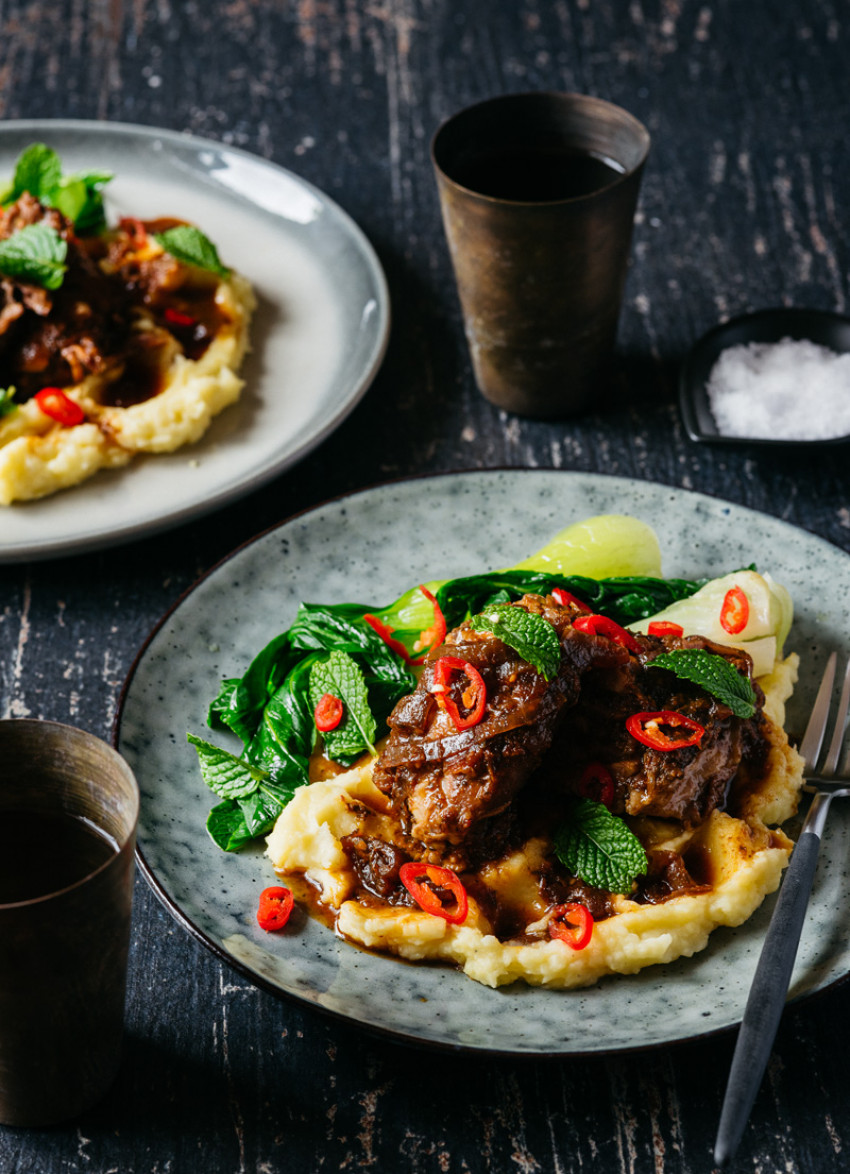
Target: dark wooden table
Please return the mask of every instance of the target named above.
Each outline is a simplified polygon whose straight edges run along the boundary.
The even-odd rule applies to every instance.
[[[817,454],[694,446],[682,431],[675,400],[677,366],[692,340],[724,316],[781,303],[844,311],[850,266],[848,165],[850,9],[838,0],[801,0],[785,7],[766,0],[521,0],[0,0],[0,117],[93,117],[169,127],[236,144],[289,167],[327,191],[359,222],[379,252],[391,289],[394,323],[387,361],[364,400],[321,449],[267,488],[190,526],[99,554],[0,568],[0,715],[57,718],[108,737],[121,683],[146,632],[181,592],[231,548],[294,511],[358,487],[417,472],[506,465],[602,471],[710,492],[785,518],[850,550],[846,451]],[[376,1171],[667,1174],[710,1171],[713,1138],[734,1040],[731,1035],[623,1058],[556,1062],[488,1061],[414,1052],[255,989],[191,939],[138,881],[124,1060],[117,1084],[101,1107],[65,1127],[41,1131],[0,1130],[0,1169],[6,1174]],[[473,385],[430,169],[429,138],[446,114],[477,99],[524,88],[585,91],[619,102],[645,121],[653,136],[621,323],[617,385],[597,413],[554,425],[508,417],[484,403]],[[850,1169],[850,988],[844,986],[788,1010],[740,1152],[739,1170],[816,1174]]]

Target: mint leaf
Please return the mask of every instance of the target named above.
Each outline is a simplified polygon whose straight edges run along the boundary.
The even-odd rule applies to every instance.
[[[50,204],[50,196],[61,180],[61,164],[57,153],[43,143],[33,143],[18,158],[10,192],[4,193],[4,204],[15,202],[24,192],[28,192],[43,203]]]
[[[55,151],[43,143],[33,143],[18,158],[13,179],[0,196],[3,206],[7,206],[19,199],[24,192],[28,192],[47,207],[54,207],[70,220],[79,234],[90,234],[102,231],[106,223],[101,190],[112,177],[110,172],[95,171],[63,176],[60,159]]]
[[[528,612],[520,607],[502,603],[489,606],[470,621],[470,626],[477,631],[490,631],[499,639],[513,649],[544,676],[547,681],[553,679],[557,673],[560,662],[561,649],[557,633],[551,623],[538,614]]]
[[[310,670],[309,687],[311,706],[315,709],[324,694],[328,693],[340,699],[344,706],[344,716],[339,726],[323,734],[325,753],[333,759],[355,755],[367,749],[376,756],[374,744],[377,726],[370,708],[364,674],[352,657],[340,650],[333,650],[326,660],[316,662]]]
[[[187,741],[194,746],[198,754],[201,771],[204,781],[216,794],[226,799],[240,799],[253,793],[268,777],[268,772],[251,765],[244,760],[191,734],[187,734]]]
[[[556,855],[571,873],[594,887],[618,893],[628,893],[635,878],[647,872],[647,858],[641,843],[623,820],[609,811],[603,804],[583,797],[575,801],[571,806],[568,818],[556,832],[554,843]]]
[[[756,698],[751,682],[744,676],[722,655],[702,649],[678,649],[660,655],[647,662],[646,668],[666,668],[680,678],[697,684],[714,696],[741,718],[751,718],[756,711]]]
[[[9,414],[17,410],[17,405],[14,401],[14,397],[16,389],[14,385],[10,385],[7,389],[0,389],[0,418]]]
[[[177,260],[210,271],[223,278],[227,278],[231,271],[222,265],[215,245],[197,227],[190,225],[180,225],[152,235],[163,249]]]
[[[61,286],[66,269],[67,244],[54,229],[43,224],[33,224],[16,231],[9,237],[0,241],[0,271],[10,277],[41,286],[49,290],[56,290]]]

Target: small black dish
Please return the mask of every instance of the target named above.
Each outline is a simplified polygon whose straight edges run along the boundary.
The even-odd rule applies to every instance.
[[[681,416],[688,435],[693,441],[731,445],[788,446],[820,446],[847,443],[849,435],[827,439],[807,440],[732,437],[720,434],[710,409],[707,386],[710,373],[721,352],[732,346],[755,342],[776,343],[785,338],[810,341],[840,353],[850,352],[850,318],[826,311],[789,308],[778,308],[759,311],[736,318],[713,328],[696,342],[686,357],[681,370],[679,384],[679,400]]]

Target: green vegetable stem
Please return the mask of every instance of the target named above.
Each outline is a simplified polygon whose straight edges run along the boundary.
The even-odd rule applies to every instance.
[[[17,406],[14,400],[16,389],[14,385],[10,385],[9,387],[4,389],[0,388],[0,418],[17,410]]]

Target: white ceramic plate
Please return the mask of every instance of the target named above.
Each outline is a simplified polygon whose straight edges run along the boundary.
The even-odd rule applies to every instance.
[[[172,454],[140,457],[121,470],[102,472],[78,488],[35,502],[17,504],[0,510],[0,563],[77,553],[162,530],[208,512],[262,486],[310,452],[344,419],[367,389],[383,358],[389,329],[389,298],[381,265],[361,230],[332,200],[298,176],[245,152],[174,132],[129,125],[75,121],[25,121],[0,123],[0,178],[11,174],[19,153],[33,141],[44,141],[59,152],[65,171],[106,169],[115,175],[105,190],[108,220],[129,214],[145,219],[169,214],[194,222],[217,244],[222,259],[252,281],[259,303],[252,330],[253,350],[242,369],[247,382],[239,403],[223,411],[199,443]]]
[[[798,611],[790,646],[804,658],[800,684],[789,710],[789,728],[800,729],[828,650],[842,645],[850,628],[847,555],[786,523],[713,498],[644,482],[577,473],[514,470],[452,474],[401,482],[347,496],[289,520],[237,551],[197,583],[152,633],[128,678],[116,722],[115,742],[138,776],[143,798],[139,838],[141,867],[158,895],[184,927],[254,982],[334,1014],[411,1042],[511,1054],[582,1054],[626,1050],[702,1036],[739,1022],[773,900],[738,930],[717,929],[703,953],[632,976],[607,979],[588,990],[563,994],[516,985],[492,991],[449,969],[411,965],[353,948],[317,922],[305,919],[280,937],[263,933],[253,918],[259,892],[275,878],[260,849],[228,856],[215,847],[204,829],[205,816],[216,799],[202,783],[186,731],[205,736],[205,712],[223,677],[240,676],[255,653],[293,620],[298,601],[388,603],[412,584],[512,564],[536,550],[566,523],[599,513],[630,512],[654,526],[662,539],[665,575],[709,575],[755,562],[789,587]],[[850,810],[834,804],[792,987],[792,996],[818,991],[850,972],[850,906],[846,865],[850,843]]]

